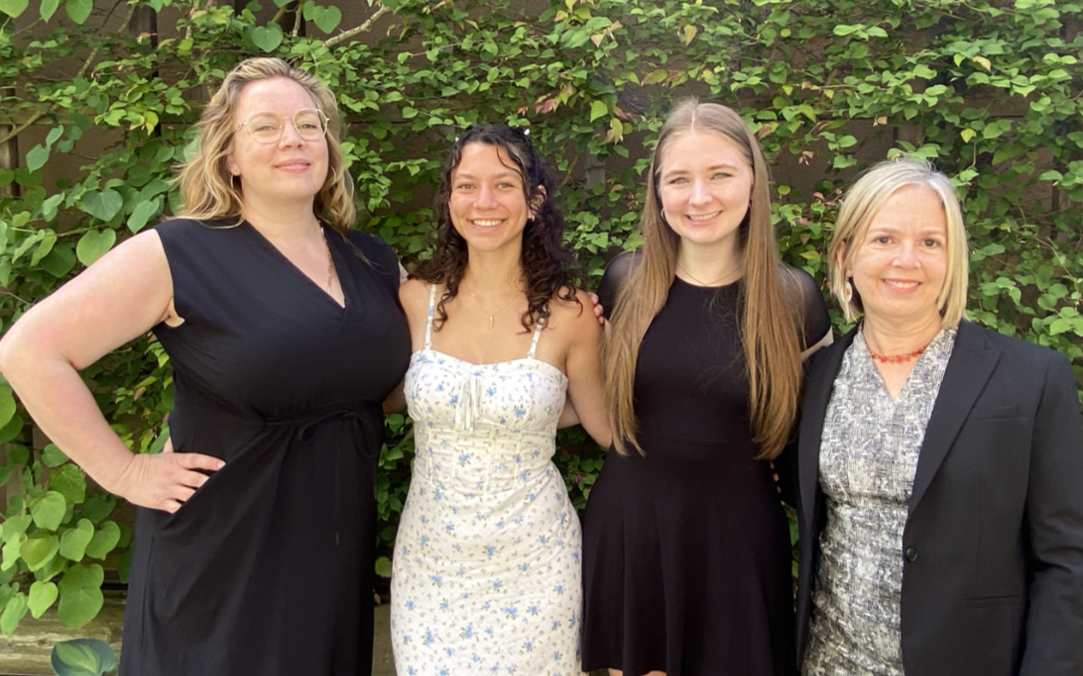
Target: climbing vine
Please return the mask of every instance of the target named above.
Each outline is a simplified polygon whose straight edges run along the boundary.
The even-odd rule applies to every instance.
[[[927,157],[952,177],[965,204],[973,254],[970,317],[982,325],[1060,350],[1083,371],[1083,233],[1083,109],[1080,104],[1083,4],[1077,0],[553,0],[523,3],[518,0],[370,0],[366,3],[176,0],[0,0],[0,148],[17,146],[14,161],[0,171],[0,328],[127,237],[176,212],[178,195],[170,177],[195,140],[191,128],[204,101],[230,67],[248,55],[275,54],[313,72],[333,87],[350,124],[344,144],[361,208],[359,227],[382,236],[410,267],[427,253],[432,238],[431,198],[448,142],[471,122],[500,121],[526,126],[559,175],[559,201],[568,217],[567,241],[595,281],[612,254],[635,247],[649,145],[674,100],[690,94],[734,106],[754,128],[776,173],[774,218],[785,259],[824,280],[826,247],[841,190],[866,164],[902,153]],[[106,573],[125,578],[131,535],[115,499],[97,488],[52,444],[35,441],[32,424],[7,385],[0,382],[0,486],[8,487],[8,503],[1,506],[0,631],[11,634],[27,613],[39,618],[50,606],[71,626],[83,625],[99,612]],[[82,374],[110,423],[134,452],[157,452],[167,437],[166,416],[172,406],[171,371],[160,345],[148,336],[112,353]],[[380,575],[390,574],[389,552],[408,485],[412,443],[408,419],[392,414],[379,467]],[[603,454],[577,430],[562,435],[557,462],[580,509],[603,462]]]

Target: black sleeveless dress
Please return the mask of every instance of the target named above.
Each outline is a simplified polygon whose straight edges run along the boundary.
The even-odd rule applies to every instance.
[[[349,676],[370,674],[372,658],[372,581],[375,520],[374,479],[383,426],[381,402],[403,377],[409,359],[409,334],[397,295],[399,271],[395,254],[380,239],[354,232],[346,238],[328,230],[327,238],[347,303],[343,309],[247,223],[231,228],[211,227],[192,220],[173,220],[157,226],[173,278],[175,308],[185,322],[175,329],[161,324],[153,329],[171,359],[176,395],[169,426],[176,452],[197,452],[222,458],[227,463],[175,513],[138,509],[121,660],[122,676],[218,676],[257,674],[264,676]]]
[[[749,387],[739,328],[739,283],[717,288],[697,287],[676,278],[664,306],[650,326],[640,347],[633,394],[645,457],[633,450],[624,457],[611,448],[590,495],[584,518],[584,670],[615,668],[630,676],[661,669],[669,676],[789,676],[795,673],[791,548],[787,523],[767,462],[755,460],[760,448],[752,441],[748,408]],[[816,344],[830,328],[826,305],[812,277],[792,269],[805,311],[804,344]],[[610,264],[598,293],[604,306],[611,309],[635,258],[625,253]]]

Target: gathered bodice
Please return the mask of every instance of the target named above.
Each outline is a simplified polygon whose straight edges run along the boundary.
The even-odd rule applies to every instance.
[[[557,367],[534,357],[543,324],[538,322],[527,357],[489,364],[476,364],[431,349],[432,308],[436,290],[432,288],[424,348],[413,353],[404,384],[410,417],[414,420],[416,456],[414,475],[431,479],[437,487],[467,493],[491,493],[516,488],[550,473],[556,426],[565,402],[567,378]]]
[[[528,353],[524,357],[490,364],[475,364],[431,348],[435,287],[431,288],[424,347],[412,354],[404,388],[414,427],[416,452],[410,489],[396,536],[392,580],[391,630],[398,673],[423,674],[537,674],[575,676],[582,673],[578,651],[581,604],[581,526],[553,458],[557,423],[565,402],[567,379],[558,367],[534,357],[544,323],[536,325]]]

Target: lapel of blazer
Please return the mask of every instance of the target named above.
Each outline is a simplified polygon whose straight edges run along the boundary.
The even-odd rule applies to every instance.
[[[810,369],[803,406],[799,442],[799,488],[802,508],[806,522],[814,527],[814,510],[818,485],[818,463],[825,417],[835,378],[847,349],[853,341],[857,328],[849,332],[838,341],[813,357],[814,361]]]
[[[920,452],[909,504],[909,513],[913,514],[915,508],[927,490],[978,397],[985,387],[1000,356],[1000,352],[987,341],[980,328],[965,320],[960,323],[954,346],[928,423]]]

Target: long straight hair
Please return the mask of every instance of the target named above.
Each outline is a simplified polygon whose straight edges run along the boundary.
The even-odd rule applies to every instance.
[[[680,238],[662,218],[658,181],[670,145],[681,135],[693,132],[717,133],[738,145],[752,170],[754,179],[748,213],[739,227],[738,247],[743,283],[740,288],[741,334],[750,388],[749,405],[753,438],[761,447],[760,459],[776,458],[787,441],[796,418],[802,376],[801,347],[798,335],[797,288],[787,289],[790,278],[783,279],[771,217],[768,170],[758,143],[739,114],[723,105],[686,100],[673,111],[661,129],[648,176],[646,203],[639,224],[644,243],[639,261],[618,296],[605,343],[605,365],[608,396],[607,411],[618,453],[627,454],[629,445],[644,453],[637,439],[638,425],[634,409],[634,379],[640,347],[648,327],[663,307],[675,277]]]

